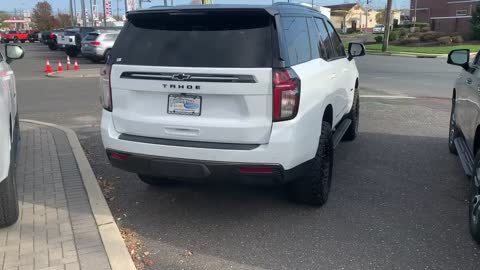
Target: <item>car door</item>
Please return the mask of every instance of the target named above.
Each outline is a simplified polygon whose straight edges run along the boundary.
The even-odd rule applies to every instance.
[[[0,51],[0,180],[6,179],[8,172],[8,168],[10,160],[10,132],[11,130],[10,125],[12,120],[10,116],[11,115],[12,101],[11,93],[10,88],[11,88],[11,84],[10,80],[11,72],[5,59],[4,55]]]
[[[349,104],[352,104],[354,94],[355,78],[352,77],[353,72],[352,63],[347,58],[346,52],[342,42],[338,34],[335,30],[332,24],[328,21],[324,20],[325,24],[331,40],[333,48],[335,52],[335,58],[332,60],[335,62],[335,66],[337,70],[337,86],[339,97],[341,101],[341,107],[339,111],[339,115],[335,116],[340,119],[349,112]]]
[[[476,57],[473,62],[468,72],[465,72],[465,77],[464,81],[465,89],[464,91],[460,91],[460,97],[462,102],[459,104],[465,104],[458,108],[460,112],[461,118],[461,128],[464,136],[473,153],[474,138],[477,126],[480,121],[480,75],[480,57]],[[459,81],[462,83],[463,80]]]

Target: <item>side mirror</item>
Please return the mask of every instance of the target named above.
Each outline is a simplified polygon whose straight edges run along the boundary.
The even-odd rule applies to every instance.
[[[348,59],[350,62],[353,58],[363,56],[366,54],[364,45],[360,43],[349,43],[348,50]]]
[[[22,59],[24,56],[25,52],[23,48],[21,46],[17,45],[11,45],[7,44],[5,47],[6,62],[9,64],[14,60]]]
[[[449,53],[447,63],[453,65],[460,66],[466,70],[468,70],[469,66],[470,54],[470,50],[468,49],[461,49],[457,50],[453,50]]]

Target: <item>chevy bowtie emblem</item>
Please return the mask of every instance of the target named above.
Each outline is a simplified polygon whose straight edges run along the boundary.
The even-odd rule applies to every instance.
[[[172,79],[175,80],[181,81],[188,80],[190,79],[191,75],[185,74],[174,74],[173,76],[172,74]]]

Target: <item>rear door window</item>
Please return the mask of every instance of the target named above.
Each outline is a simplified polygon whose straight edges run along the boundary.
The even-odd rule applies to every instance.
[[[312,52],[312,57],[315,58],[319,58],[319,57],[325,60],[328,60],[328,56],[324,43],[322,36],[314,20],[316,20],[313,18],[309,18],[308,20],[308,24],[311,42]]]
[[[336,54],[331,41],[330,37],[328,33],[323,19],[315,18],[315,21],[323,44],[324,44],[328,60],[334,59],[336,56]]]
[[[129,20],[120,34],[112,52],[112,59],[121,59],[121,64],[164,66],[203,67],[238,67],[242,68],[271,67],[273,58],[273,18],[263,10],[244,12],[235,11],[229,12],[207,11],[183,13],[157,13],[137,14],[129,16]]]
[[[288,53],[289,63],[291,66],[306,62],[312,59],[309,36],[306,18],[304,17],[282,17],[281,20],[285,38],[286,48]]]
[[[327,27],[327,30],[329,34],[332,41],[332,44],[336,53],[337,57],[344,57],[346,56],[345,49],[338,34],[337,33],[334,29],[330,22],[325,22]]]

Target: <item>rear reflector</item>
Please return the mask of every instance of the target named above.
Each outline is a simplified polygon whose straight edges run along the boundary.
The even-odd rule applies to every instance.
[[[268,168],[250,167],[243,167],[239,169],[240,173],[273,173],[273,169],[272,168]]]
[[[110,158],[118,160],[124,161],[128,159],[128,156],[126,155],[124,155],[116,153],[112,153],[110,156]]]

